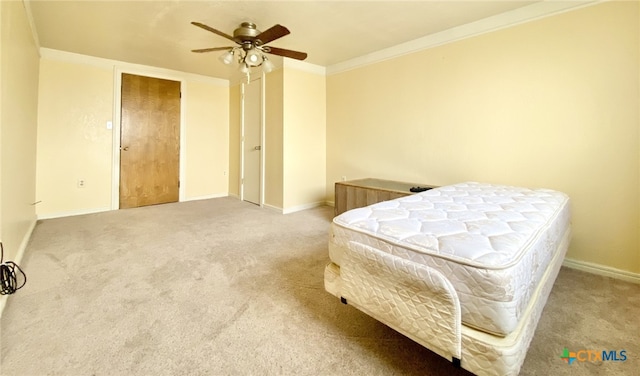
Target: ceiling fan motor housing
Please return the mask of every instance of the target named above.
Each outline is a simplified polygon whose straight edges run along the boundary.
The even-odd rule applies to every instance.
[[[233,35],[235,41],[241,45],[244,50],[249,50],[255,45],[260,45],[262,41],[256,40],[256,36],[260,35],[261,31],[257,29],[255,24],[250,22],[242,22],[239,28],[235,29]]]

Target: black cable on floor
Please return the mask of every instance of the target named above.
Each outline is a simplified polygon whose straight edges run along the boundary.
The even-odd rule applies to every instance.
[[[11,261],[4,262],[4,250],[3,245],[0,241],[0,295],[7,295],[15,293],[19,289],[23,287],[26,283],[26,275],[19,266],[15,263]],[[16,269],[22,276],[22,282],[18,287],[18,276],[16,273]]]

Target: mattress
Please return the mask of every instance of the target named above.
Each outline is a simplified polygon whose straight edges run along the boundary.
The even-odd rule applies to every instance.
[[[350,255],[360,253],[368,260],[355,261],[356,265],[371,264],[370,260],[380,257],[390,259],[394,270],[387,270],[392,274],[356,272],[355,279],[348,261],[343,269],[332,262],[328,264],[324,272],[325,289],[333,295],[342,299],[347,296],[351,305],[440,355],[455,362],[457,358],[461,367],[479,376],[518,376],[550,292],[561,266],[571,238],[571,232],[568,228],[563,235],[558,247],[518,325],[510,334],[504,337],[496,336],[460,324],[459,302],[456,293],[445,278],[433,278],[424,285],[409,287],[410,292],[400,285],[408,286],[407,280],[398,274],[398,266],[404,264],[410,266],[404,271],[425,282],[425,274],[417,270],[429,268],[371,248],[350,241],[351,249],[346,250],[348,260]],[[369,287],[371,293],[364,296],[356,290],[363,286]],[[382,282],[383,286],[377,286],[375,281]],[[425,289],[433,293],[424,294]]]
[[[339,268],[349,243],[355,243],[381,251],[438,271],[450,282],[459,299],[462,325],[504,337],[516,329],[544,274],[570,227],[570,211],[569,198],[563,193],[546,189],[535,189],[470,182],[443,187],[349,211],[334,218],[330,232],[329,252],[331,260]]]

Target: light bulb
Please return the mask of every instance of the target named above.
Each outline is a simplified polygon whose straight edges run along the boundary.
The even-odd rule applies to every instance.
[[[259,66],[262,62],[262,56],[259,51],[258,52],[256,49],[252,49],[248,51],[245,57],[245,62],[250,66]]]
[[[264,58],[262,65],[263,71],[266,73],[268,73],[274,70],[275,69],[275,65],[269,60],[268,60],[265,55],[263,58]]]
[[[219,60],[223,63],[227,65],[231,64],[232,60],[233,62],[234,53],[233,55],[233,50],[229,50],[229,51],[219,57]]]

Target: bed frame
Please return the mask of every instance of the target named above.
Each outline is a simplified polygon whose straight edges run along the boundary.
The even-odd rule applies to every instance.
[[[532,297],[515,330],[504,337],[494,335],[466,326],[462,323],[460,303],[456,291],[446,275],[431,267],[405,259],[355,241],[350,241],[344,251],[340,266],[332,262],[326,266],[324,274],[325,289],[344,303],[354,307],[452,362],[454,366],[461,367],[477,375],[518,375],[539,320],[566,253],[571,236],[569,227],[565,232]]]

